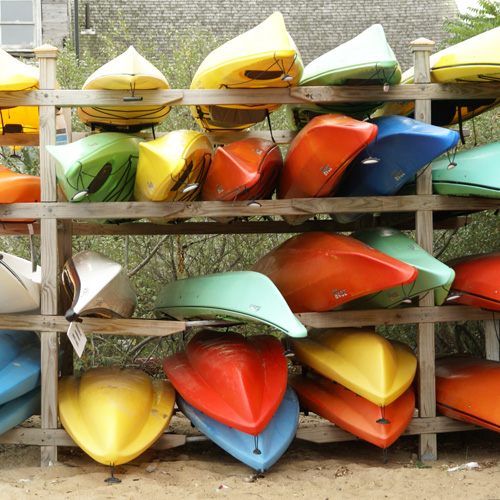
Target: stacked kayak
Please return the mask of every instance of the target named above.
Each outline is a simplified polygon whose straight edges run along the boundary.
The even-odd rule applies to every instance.
[[[394,194],[400,190],[407,180],[432,161],[456,146],[459,138],[458,132],[423,123],[410,118],[399,116],[389,116],[373,119],[373,123],[377,126],[378,132],[376,138],[354,158],[344,179],[336,192],[336,196],[382,196]],[[339,223],[348,223],[364,214],[344,213],[331,216]]]
[[[86,81],[83,86],[83,90],[127,90],[132,94],[128,98],[133,99],[135,90],[160,90],[170,88],[167,80],[159,70],[142,56],[131,46],[123,53],[96,70]],[[119,132],[135,132],[160,123],[166,118],[170,110],[170,105],[154,105],[152,106],[118,106],[112,107],[102,106],[82,107],[78,108],[78,114],[82,122],[94,129]]]
[[[356,86],[398,84],[401,79],[401,69],[394,53],[387,41],[383,27],[379,24],[374,24],[357,36],[315,59],[305,67],[299,86]],[[327,113],[342,113],[360,119],[366,118],[384,102],[368,102],[350,103],[335,102],[328,103],[288,105],[288,112],[290,120],[293,126],[300,129],[315,116]]]
[[[352,237],[388,255],[413,266],[418,270],[418,275],[415,281],[407,285],[392,287],[345,304],[345,308],[352,309],[391,308],[408,302],[424,293],[434,293],[436,305],[440,305],[445,301],[455,276],[453,269],[438,260],[424,250],[412,239],[396,229],[385,227],[361,229],[351,234]]]
[[[60,379],[58,387],[58,409],[61,422],[68,433],[78,445],[83,450],[95,460],[103,464],[113,466],[129,462],[142,453],[163,434],[172,416],[175,402],[175,390],[169,382],[164,380],[151,380],[143,371],[114,366],[91,369],[80,376],[64,376]]]
[[[102,254],[92,250],[85,250],[76,254],[66,261],[62,273],[62,284],[72,302],[70,307],[66,312],[65,316],[68,321],[74,321],[83,316],[95,316],[107,318],[129,318],[133,315],[137,302],[137,297],[134,289],[125,271],[121,265]]]
[[[305,327],[297,320],[279,291],[270,279],[259,272],[247,271],[237,271],[202,276],[178,280],[169,283],[161,289],[154,304],[153,309],[156,316],[162,318],[173,318],[178,320],[211,319],[264,323],[289,335],[301,337],[308,335]]]
[[[296,86],[302,76],[303,64],[298,50],[286,29],[283,17],[279,12],[275,12],[260,24],[217,48],[204,59],[194,76],[191,85],[191,89],[258,89]],[[272,112],[279,108],[280,104],[251,104],[247,105],[199,105],[191,107],[191,113],[203,130],[208,131],[213,130],[244,129],[263,120]]]
[[[261,472],[267,469],[284,453],[294,436],[297,428],[299,408],[297,397],[292,389],[287,387],[287,361],[281,344],[277,338],[269,335],[254,335],[246,338],[237,333],[231,332],[222,333],[209,330],[200,330],[189,342],[185,350],[171,355],[163,361],[163,369],[179,394],[177,401],[180,409],[202,432],[233,456],[256,470]]]
[[[464,355],[451,355],[436,359],[435,369],[436,377],[436,401],[438,410],[444,415],[451,418],[481,426],[500,433],[500,410],[498,396],[498,385],[500,381],[500,362]]]
[[[231,201],[268,199],[274,191],[283,163],[282,155],[278,145],[270,141],[254,138],[248,138],[228,144],[217,148],[201,190],[201,199],[207,201]]]
[[[479,82],[497,81],[500,77],[500,56],[496,48],[500,42],[500,28],[497,27],[433,54],[430,58],[430,75],[432,83]],[[500,104],[500,98],[484,98],[482,99],[467,99],[433,100],[431,104],[431,116],[432,124],[439,126],[447,126],[459,123],[474,117]],[[375,113],[375,115],[396,115],[413,116],[414,108],[414,101],[406,101],[402,102],[388,102]],[[401,84],[414,84],[414,67],[402,74]]]
[[[463,304],[495,311],[500,310],[500,299],[498,295],[498,285],[500,277],[500,253],[486,253],[460,257],[452,260],[446,263],[455,271],[455,279],[450,289],[450,294],[453,298],[453,303]]]
[[[80,203],[93,202],[126,201],[130,200],[133,194],[139,150],[139,145],[143,139],[119,132],[104,132],[90,135],[70,144],[58,146],[46,146],[47,151],[55,158],[56,166],[56,174],[59,190],[60,200]]]
[[[212,145],[203,133],[190,130],[177,130],[169,132],[157,139],[139,144],[139,155],[134,190],[134,197],[136,201],[187,201],[196,199],[200,192],[212,158]]]
[[[294,236],[269,252],[250,268],[269,277],[279,290],[294,313],[328,311],[354,299],[386,289],[411,283],[417,278],[418,272],[413,266],[393,258],[351,237],[335,233],[321,232],[310,232]]]
[[[305,339],[291,339],[291,347],[297,361],[325,377],[338,383],[382,408],[395,401],[410,387],[416,373],[417,361],[415,354],[411,348],[399,341],[385,339],[370,328],[345,328],[312,331]]]
[[[36,313],[40,307],[41,279],[41,269],[37,266],[34,270],[32,263],[19,257],[1,251],[0,256],[0,314],[21,313]]]
[[[40,408],[41,353],[40,348],[40,340],[34,331],[22,331],[0,330],[0,434],[18,425],[34,414],[39,412]]]

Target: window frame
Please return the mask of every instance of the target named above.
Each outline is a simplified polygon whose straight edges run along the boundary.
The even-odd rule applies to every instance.
[[[23,53],[33,53],[33,49],[41,45],[42,33],[41,18],[42,20],[41,9],[41,4],[42,0],[31,0],[33,4],[33,22],[3,22],[0,18],[0,47],[8,52]],[[20,44],[8,44],[2,43],[2,35],[1,31],[3,26],[17,26],[15,25],[24,26],[33,26],[33,43],[28,45]],[[0,3],[3,2],[20,1],[18,0],[0,0]]]

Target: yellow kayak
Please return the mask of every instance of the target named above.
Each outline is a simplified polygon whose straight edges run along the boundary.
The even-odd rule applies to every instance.
[[[415,375],[417,363],[416,356],[410,347],[398,341],[385,339],[370,328],[344,328],[340,329],[317,330],[309,333],[307,338],[295,339],[290,339],[292,349],[298,362],[310,368],[331,380],[335,381],[368,400],[380,406],[387,406],[402,395],[411,384]]]
[[[479,82],[500,81],[500,53],[498,49],[500,42],[500,27],[497,27],[433,54],[430,58],[430,70],[431,83]],[[485,99],[451,100],[432,100],[431,116],[432,124],[440,126],[449,126],[474,117],[500,104],[500,98],[489,98]],[[388,102],[381,108],[375,112],[374,116],[392,115],[397,114],[411,117],[414,109],[414,101],[396,102]],[[401,84],[414,84],[414,67],[402,74]]]
[[[102,367],[90,370],[81,377],[67,376],[61,378],[58,385],[59,416],[63,426],[77,444],[96,461],[106,465],[119,465],[130,461],[142,453],[160,437],[170,422],[175,401],[175,391],[172,385],[165,380],[152,380],[142,371],[135,369],[123,369],[115,367]]]
[[[133,98],[135,90],[155,90],[168,89],[169,85],[165,77],[159,70],[136,51],[131,45],[125,52],[102,66],[87,79],[83,86],[83,90],[129,90]],[[157,105],[153,106],[125,107],[103,107],[99,106],[78,108],[78,114],[83,123],[91,127],[112,131],[132,132],[156,125],[163,121],[170,111],[170,105]]]
[[[220,89],[224,88],[251,89],[297,86],[303,71],[303,63],[298,50],[286,29],[283,17],[280,12],[275,12],[259,25],[220,46],[207,56],[198,69],[191,83],[191,89]],[[268,114],[279,108],[281,104],[255,104],[257,105],[207,106],[191,106],[191,112],[203,130],[244,129],[265,119]]]
[[[202,184],[206,176],[212,157],[212,145],[205,135],[200,132],[189,130],[176,130],[167,133],[157,139],[139,144],[139,154],[134,191],[134,197],[136,201],[187,201],[195,199],[200,193]]]
[[[26,64],[12,56],[1,48],[0,50],[0,63],[2,70],[0,73],[0,91],[7,91],[30,90],[38,89],[39,83],[39,68]],[[0,133],[15,132],[37,132],[39,127],[38,107],[34,106],[17,106],[19,107],[0,108]]]

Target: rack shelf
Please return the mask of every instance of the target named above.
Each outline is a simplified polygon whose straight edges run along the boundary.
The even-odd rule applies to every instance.
[[[42,408],[40,429],[14,429],[0,437],[0,443],[35,444],[41,446],[41,464],[47,465],[57,459],[57,446],[69,443],[67,434],[57,426],[57,349],[58,334],[67,330],[68,322],[60,315],[58,281],[60,265],[71,254],[71,239],[73,234],[152,234],[211,233],[215,234],[273,232],[289,233],[316,230],[348,231],[359,228],[362,221],[342,226],[329,220],[311,220],[295,226],[289,225],[280,218],[300,215],[312,217],[318,214],[378,212],[384,220],[398,220],[402,227],[416,228],[417,242],[431,253],[433,229],[439,227],[455,227],[466,222],[466,215],[433,222],[433,213],[474,211],[500,208],[500,200],[474,199],[432,195],[430,169],[418,176],[417,194],[409,196],[275,200],[262,200],[259,207],[250,207],[244,202],[181,202],[149,203],[137,202],[72,204],[57,202],[54,159],[44,150],[46,145],[56,143],[55,109],[86,105],[143,106],[147,104],[170,104],[176,106],[203,104],[259,104],[263,102],[287,104],[308,102],[359,101],[396,101],[415,100],[415,116],[422,121],[430,121],[430,99],[488,98],[500,96],[500,83],[430,84],[429,57],[433,42],[419,40],[411,44],[415,59],[415,85],[392,85],[387,91],[382,86],[358,87],[304,87],[285,89],[260,89],[135,91],[142,101],[123,102],[130,93],[123,91],[88,91],[55,89],[56,48],[45,45],[35,50],[40,62],[40,90],[4,92],[0,95],[1,106],[39,106],[40,134],[26,138],[2,136],[0,144],[39,144],[42,202],[34,204],[0,205],[0,220],[31,218],[38,220],[29,229],[41,236],[42,276],[42,306],[40,315],[0,315],[1,328],[39,330],[42,338]],[[433,306],[428,297],[421,299],[417,307],[378,311],[337,311],[325,313],[305,313],[296,315],[305,325],[316,328],[362,325],[414,323],[418,325],[419,396],[418,411],[406,433],[420,435],[420,456],[430,460],[437,457],[436,433],[475,427],[436,415],[434,380],[434,322],[481,319],[486,323],[488,357],[498,359],[498,340],[495,333],[493,313],[464,306]],[[124,320],[108,320],[87,317],[83,324],[84,331],[105,334],[165,336],[185,330],[188,325],[183,322],[138,319]],[[120,219],[125,212],[137,219],[161,218],[183,222],[163,225],[139,222],[105,226],[72,221],[76,219],[102,218],[104,212],[108,218]],[[270,138],[268,132],[225,132],[207,134],[213,144],[222,144],[252,136]],[[311,430],[299,430],[298,437],[305,439],[350,440],[350,435],[329,425],[311,438]],[[0,225],[0,234],[28,234],[28,224],[5,223]],[[297,132],[291,131],[273,131],[274,142],[289,143]],[[223,217],[242,219],[230,224],[211,222],[206,219]],[[163,436],[162,442],[181,443],[183,437]],[[256,217],[274,217],[272,221],[257,221]]]

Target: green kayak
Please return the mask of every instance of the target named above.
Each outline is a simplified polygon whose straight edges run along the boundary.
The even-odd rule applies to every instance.
[[[293,337],[307,337],[307,330],[296,318],[281,294],[272,281],[266,276],[260,273],[252,271],[235,271],[202,276],[174,281],[167,284],[160,292],[153,307],[154,313],[157,317],[170,317],[178,320],[211,319],[220,319],[232,321],[255,322],[261,322],[271,326]]]
[[[435,258],[419,246],[415,241],[396,229],[384,227],[369,228],[356,231],[351,236],[390,256],[413,266],[418,270],[418,276],[414,282],[404,286],[400,286],[384,290],[345,304],[345,309],[365,309],[392,308],[408,302],[413,298],[430,291],[434,291],[435,304],[439,305],[444,302],[455,276],[454,270]]]
[[[144,140],[124,133],[105,132],[90,135],[75,142],[59,146],[46,146],[48,152],[55,158],[56,166],[56,175],[59,187],[60,197],[63,201],[80,202],[128,201],[133,195],[137,163],[139,152],[139,143]]]
[[[305,67],[299,86],[329,86],[344,85],[353,86],[395,84],[401,81],[401,69],[394,53],[387,41],[383,27],[379,24],[374,24],[357,36],[314,60]],[[383,102],[372,102],[343,103],[292,105],[288,105],[288,116],[294,127],[301,128],[315,115],[336,112],[345,114],[357,118],[365,118],[383,104]]]
[[[498,165],[500,161],[500,142],[496,142],[458,152],[452,160],[457,165],[450,168],[450,158],[446,157],[433,161],[431,165],[432,175],[433,191],[437,194],[464,196],[474,196],[492,198],[500,198],[500,178],[498,174]]]

